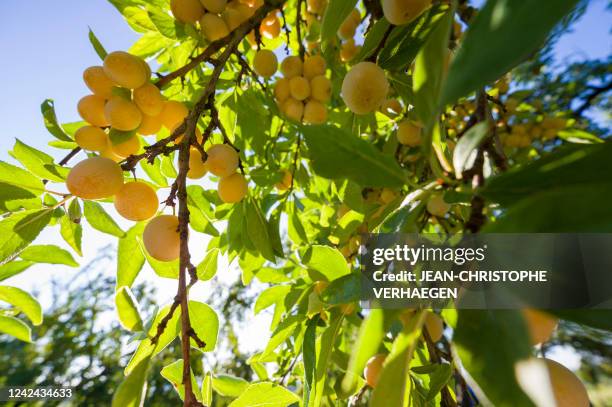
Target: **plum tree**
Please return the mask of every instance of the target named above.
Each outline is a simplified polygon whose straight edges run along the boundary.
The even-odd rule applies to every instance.
[[[371,62],[360,62],[352,67],[343,80],[341,94],[344,101],[347,106],[353,113],[360,114],[366,114],[377,110],[386,98],[389,88],[389,84],[383,70],[375,64]]]
[[[412,147],[420,146],[421,142],[421,138],[422,126],[420,123],[408,120],[405,120],[399,123],[397,131],[397,138],[399,143],[405,145]]]
[[[203,177],[208,172],[207,165],[203,159],[201,154],[199,150],[194,147],[190,147],[189,166],[189,170],[186,176],[191,179],[199,179]]]
[[[66,180],[66,185],[71,194],[83,199],[89,199],[93,200],[98,199],[108,198],[116,194],[123,184],[123,172],[119,166],[112,160],[102,157],[90,157],[76,164],[70,171]]]
[[[353,38],[355,34],[357,28],[361,21],[361,15],[357,9],[353,9],[349,15],[345,19],[338,29],[338,35],[341,39],[346,40]]]
[[[95,95],[87,95],[78,101],[77,109],[81,118],[91,125],[98,127],[105,127],[109,125],[109,122],[106,117],[105,112],[105,106],[106,102],[103,97]]]
[[[104,110],[105,116],[110,126],[118,130],[125,131],[129,131],[136,130],[140,125],[142,121],[142,113],[136,105],[135,103],[120,96],[113,96],[106,104]]]
[[[103,130],[98,127],[90,126],[83,126],[76,131],[74,137],[75,141],[79,147],[85,150],[94,151],[98,152],[102,151],[106,148],[109,141],[108,136]]]
[[[141,145],[140,137],[136,134],[134,134],[129,137],[119,142],[115,143],[111,143],[111,149],[114,154],[120,157],[125,158],[131,155],[137,154],[139,152]]]
[[[114,86],[117,86],[108,76],[105,72],[102,66],[93,66],[86,69],[83,73],[83,79],[87,87],[91,90],[93,94],[97,95],[105,99],[109,99],[112,94],[112,90]]]
[[[261,36],[268,39],[273,39],[278,37],[280,33],[281,29],[281,25],[279,20],[275,12],[273,11],[266,16],[262,21],[259,28]]]
[[[289,79],[285,78],[279,78],[276,82],[274,86],[274,95],[277,102],[281,103],[287,100],[290,96],[290,90]]]
[[[326,63],[324,58],[320,55],[307,56],[303,64],[303,76],[311,81],[315,77],[325,75],[326,67]]]
[[[424,326],[433,342],[438,342],[442,338],[444,329],[443,321],[437,314],[428,311],[425,319]]]
[[[237,170],[239,163],[239,156],[235,149],[226,144],[215,144],[206,151],[208,156],[206,162],[208,170],[213,174],[220,177],[226,177],[233,173]]]
[[[371,387],[375,388],[378,382],[385,361],[387,356],[386,354],[376,354],[368,360],[364,369],[363,375],[367,384]]]
[[[107,55],[104,60],[103,67],[105,73],[111,80],[120,86],[129,89],[135,89],[144,85],[149,79],[150,75],[145,63],[139,58],[123,51],[115,51]]]
[[[301,122],[303,117],[304,111],[304,105],[301,101],[297,100],[292,97],[288,97],[283,104],[281,109],[285,116],[290,119],[296,122]]]
[[[265,49],[260,49],[255,55],[253,61],[253,68],[256,73],[261,76],[267,78],[273,76],[276,72],[278,68],[278,61],[276,56],[271,50]]]
[[[227,4],[227,0],[200,0],[201,3],[208,12],[217,14],[221,13],[225,9]]]
[[[426,206],[428,212],[432,215],[438,217],[444,217],[449,210],[450,206],[444,199],[443,194],[434,194],[428,199]]]
[[[304,107],[303,117],[303,121],[308,124],[324,124],[327,120],[327,109],[325,105],[319,101],[312,99],[307,102]]]
[[[303,72],[303,63],[299,56],[287,56],[281,63],[281,72],[285,78],[290,79],[294,77],[301,76]]]
[[[207,40],[211,41],[215,41],[219,39],[224,37],[229,34],[230,30],[225,20],[215,14],[209,13],[205,13],[200,19],[200,25],[202,33]]]
[[[550,379],[551,384],[556,403],[556,407],[587,407],[591,405],[589,399],[588,394],[584,385],[577,376],[564,366],[554,360],[548,359],[543,359],[546,365]]]
[[[284,191],[288,190],[291,186],[293,181],[293,177],[291,172],[285,169],[282,173],[282,177],[281,181],[275,184],[276,189],[280,191]]]
[[[343,42],[340,53],[340,58],[342,62],[349,62],[353,60],[356,55],[361,51],[361,47],[356,45],[353,38],[349,38],[349,39]]]
[[[143,114],[151,116],[156,116],[160,114],[164,107],[164,101],[160,91],[156,86],[150,83],[146,83],[146,84],[134,90],[133,95],[134,102]]]
[[[189,113],[188,108],[182,103],[177,101],[169,100],[164,103],[163,109],[161,113],[161,121],[164,126],[169,130],[173,130],[182,123]]]
[[[138,129],[138,133],[145,136],[150,135],[155,135],[161,130],[162,126],[162,118],[161,114],[154,116],[150,116],[143,113],[142,116],[142,120],[140,125]]]
[[[329,102],[331,100],[332,88],[332,83],[328,78],[323,75],[319,75],[312,78],[310,83],[311,95],[312,98],[320,102],[325,103]]]
[[[231,175],[221,178],[218,184],[218,194],[222,201],[226,203],[236,203],[242,200],[248,192],[248,183],[245,177],[239,173],[233,173]]]
[[[123,217],[132,221],[142,221],[152,218],[157,212],[159,205],[157,195],[154,189],[144,182],[135,181],[125,183],[116,194],[114,198],[114,205],[118,213]]]
[[[558,319],[541,311],[533,309],[523,309],[522,312],[524,318],[530,335],[531,345],[537,345],[549,340],[558,323]]]
[[[395,25],[404,25],[414,20],[424,11],[431,6],[431,0],[382,0],[381,2],[384,15],[389,22]]]
[[[291,97],[297,100],[302,101],[310,96],[310,83],[305,77],[301,76],[293,76],[289,81],[290,91]]]
[[[400,101],[396,99],[391,98],[384,101],[381,106],[380,111],[384,114],[390,117],[394,117],[401,114],[403,108]],[[401,127],[401,122],[400,125]]]
[[[200,18],[204,12],[204,8],[200,2],[200,0],[170,0],[170,6],[171,10],[174,17],[181,22],[186,23],[195,24]]]
[[[143,244],[149,255],[155,259],[164,262],[174,261],[179,258],[180,252],[179,218],[173,215],[159,215],[150,220],[145,227],[143,234]]]

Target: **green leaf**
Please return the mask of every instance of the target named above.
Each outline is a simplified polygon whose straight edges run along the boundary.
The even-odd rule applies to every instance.
[[[540,0],[489,0],[479,12],[467,31],[453,60],[443,92],[442,104],[448,104],[494,81],[514,67],[532,56],[537,49],[542,46],[552,30],[562,18],[574,8],[579,0],[558,0],[552,8],[543,7]]]
[[[148,14],[150,19],[160,33],[165,37],[169,39],[177,39],[177,31],[178,27],[175,19],[167,13],[157,12],[150,10],[149,9]]]
[[[45,189],[41,180],[28,172],[20,168],[4,162],[0,161],[0,180],[4,183],[27,189],[34,192],[39,196],[41,192]]]
[[[46,154],[25,144],[18,139],[17,138],[14,147],[10,154],[22,164],[27,169],[33,174],[41,178],[56,182],[64,182],[69,171],[69,169],[55,165],[52,157]]]
[[[316,330],[319,319],[318,317],[314,317],[308,322],[302,346],[302,356],[304,367],[304,391],[303,405],[308,406],[314,382],[316,363]]]
[[[247,381],[241,378],[229,375],[223,374],[218,375],[214,375],[212,379],[212,387],[219,395],[227,397],[235,398],[239,396],[246,390],[249,385]]]
[[[329,324],[317,342],[317,353],[318,357],[316,360],[315,379],[313,388],[314,396],[310,397],[309,407],[312,406],[320,406],[325,386],[325,382],[328,377],[328,366],[331,354],[335,348],[335,345],[344,317],[340,312],[334,317],[332,318]]]
[[[131,287],[142,268],[145,261],[145,257],[142,251],[138,240],[142,235],[146,223],[140,222],[129,229],[124,237],[119,239],[117,258],[117,282],[116,287],[119,288],[123,286]]]
[[[4,182],[0,182],[0,209],[0,213],[11,212],[15,212],[21,209],[40,209],[42,206],[39,196],[33,192]]]
[[[515,377],[515,363],[531,356],[528,333],[525,324],[519,311],[509,310],[500,311],[484,310],[458,310],[458,323],[452,339],[464,367],[481,388],[492,405],[503,407],[508,406],[529,406],[533,405],[520,388]]]
[[[82,233],[83,229],[81,223],[76,223],[67,215],[63,215],[60,220],[60,233],[64,240],[75,250],[78,255],[82,256]]]
[[[198,279],[200,281],[207,281],[213,278],[217,271],[217,263],[218,257],[220,250],[217,248],[213,248],[208,252],[206,256],[200,264],[196,268]]]
[[[44,120],[45,127],[47,128],[48,132],[58,139],[62,141],[73,141],[71,137],[66,134],[66,133],[58,123],[56,113],[55,114],[54,101],[51,99],[46,99],[41,105],[41,110]]]
[[[47,225],[51,221],[52,210],[29,210],[16,213],[0,221],[0,265],[4,264],[15,257],[28,245],[32,242]]]
[[[7,334],[25,342],[32,342],[31,337],[31,331],[30,327],[18,319],[11,317],[0,315],[0,332]]]
[[[138,39],[129,49],[130,54],[143,58],[147,58],[156,54],[165,47],[170,46],[173,42],[158,32],[147,32]]]
[[[252,384],[241,394],[239,398],[230,403],[228,407],[261,407],[265,406],[274,407],[284,407],[300,401],[299,397],[292,392],[279,385],[269,382],[262,382],[260,383]]]
[[[488,133],[489,124],[485,122],[481,122],[469,129],[459,140],[454,151],[453,158],[453,164],[456,174],[461,174],[473,164],[473,153],[476,149],[484,140]]]
[[[112,128],[111,128],[109,132],[109,138],[112,144],[113,145],[117,145],[125,142],[129,140],[133,137],[137,135],[136,130],[130,131],[122,131]],[[127,99],[131,97],[130,90],[122,88],[114,87],[113,92],[114,95],[123,96]]]
[[[247,199],[244,203],[245,214],[248,237],[257,250],[260,252],[263,257],[270,261],[275,262],[275,255],[272,248],[272,243],[268,231],[268,224],[258,204],[253,199]]]
[[[325,42],[335,38],[339,27],[350,14],[357,4],[357,0],[330,0],[326,8],[321,27],[321,41]]]
[[[182,359],[181,359],[166,366],[161,370],[160,374],[167,380],[171,383],[181,399],[184,400],[184,394],[185,390],[183,382],[183,371],[184,363]],[[192,370],[190,370],[192,389],[197,389],[198,385]],[[194,392],[198,401],[201,401],[201,395],[196,392]]]
[[[360,301],[361,292],[361,277],[359,273],[351,273],[332,281],[328,287],[321,293],[321,299],[328,304],[343,304]]]
[[[597,136],[582,130],[578,129],[568,129],[559,131],[558,137],[571,143],[591,144],[592,143],[602,143],[605,141]]]
[[[95,229],[101,232],[115,236],[120,238],[124,237],[126,233],[122,230],[112,218],[103,208],[99,203],[91,201],[84,201],[84,215],[90,225]]]
[[[391,26],[389,22],[385,18],[381,18],[372,26],[368,32],[361,49],[359,53],[354,57],[353,61],[356,62],[362,61],[366,59],[378,48],[380,43],[383,41],[385,34]]]
[[[75,267],[79,265],[74,259],[72,255],[67,251],[55,245],[31,245],[23,250],[20,254],[21,259],[38,263],[59,264]]]
[[[213,392],[212,383],[212,376],[210,372],[207,372],[203,380],[202,384],[201,395],[202,403],[206,406],[212,406],[213,395],[212,390]]]
[[[0,266],[0,281],[5,280],[26,270],[35,263],[27,261],[15,260]]]
[[[593,309],[585,310],[587,309],[575,310],[551,310],[553,309],[547,311],[556,315],[560,318],[572,321],[579,324],[605,330],[612,332],[612,310],[606,309]]]
[[[145,247],[140,237],[136,237],[138,242],[142,253],[145,257],[147,262],[158,276],[165,278],[174,279],[178,279],[179,275],[179,260],[177,259],[173,261],[167,262],[160,261],[150,256]]]
[[[275,350],[277,348],[289,338],[301,330],[301,322],[304,317],[297,315],[292,315],[287,317],[282,321],[279,324],[272,335],[264,351],[260,358],[264,359],[272,354]]]
[[[350,274],[350,270],[344,257],[338,250],[329,246],[321,245],[314,245],[309,247],[302,258],[302,262],[310,270],[316,272],[318,279],[323,279],[327,281],[332,281],[346,275]]]
[[[138,407],[142,405],[142,401],[146,393],[146,381],[150,358],[148,357],[141,360],[126,377],[117,388],[113,396],[112,403],[112,407]]]
[[[146,160],[141,160],[140,165],[143,170],[147,175],[151,181],[152,181],[156,184],[161,187],[167,187],[168,185],[167,178],[162,174],[161,169],[161,160],[156,156],[153,164],[149,164]]]
[[[203,352],[208,352],[214,350],[216,346],[217,338],[219,327],[219,320],[216,312],[211,307],[204,303],[195,301],[189,301],[189,317],[194,331],[198,338],[204,342],[205,346],[200,348],[196,343],[192,337],[191,342],[191,346]]]
[[[282,301],[287,296],[291,289],[291,287],[287,285],[274,285],[262,291],[258,297],[255,303],[254,310],[255,315],[267,308]]]
[[[30,294],[18,288],[6,286],[0,286],[0,300],[10,304],[26,315],[35,326],[37,326],[41,324],[43,320],[42,308],[37,300]]]
[[[124,286],[115,292],[115,304],[120,323],[126,329],[133,332],[136,331],[140,331],[143,329],[143,325],[139,310],[137,301],[128,286]]]
[[[99,40],[94,33],[90,27],[89,29],[89,35],[88,35],[90,42],[92,45],[97,54],[100,58],[102,60],[104,60],[107,55],[107,52]]]
[[[308,146],[313,168],[317,174],[323,177],[332,179],[347,178],[363,186],[380,187],[388,187],[392,188],[401,186],[406,182],[406,177],[402,169],[393,157],[384,154],[370,143],[344,130],[328,125],[321,125],[317,126],[306,126],[301,128]]]

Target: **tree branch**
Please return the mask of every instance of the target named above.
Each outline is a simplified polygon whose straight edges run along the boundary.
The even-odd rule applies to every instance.
[[[604,86],[598,87],[591,87],[592,91],[586,98],[582,105],[577,109],[573,113],[574,117],[581,117],[585,111],[589,109],[593,101],[599,96],[606,93],[612,89],[612,82],[610,82]]]

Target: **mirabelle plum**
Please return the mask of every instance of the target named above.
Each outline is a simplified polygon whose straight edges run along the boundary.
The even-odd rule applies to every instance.
[[[158,88],[154,85],[150,83],[147,83],[141,87],[134,90],[133,95],[134,102],[143,113],[150,116],[156,116],[160,114],[164,107],[164,100]]]
[[[419,123],[407,120],[405,120],[398,124],[397,136],[398,142],[401,144],[413,147],[419,146],[421,143],[421,137],[422,127]]]
[[[114,200],[114,205],[118,213],[126,219],[133,221],[141,221],[149,219],[156,214],[159,204],[158,198],[154,189],[145,183],[136,181],[125,183],[116,194]]]
[[[140,126],[142,119],[142,113],[134,103],[120,96],[114,96],[106,103],[104,111],[106,118],[111,126],[112,127],[118,130],[125,131],[131,131],[136,129]]]
[[[263,19],[260,25],[260,33],[264,38],[271,39],[277,38],[279,36],[281,29],[281,25],[279,20],[275,12],[271,12],[267,17]]]
[[[195,132],[196,137],[196,141],[201,144],[203,139],[203,135],[199,128],[196,127]],[[183,140],[184,134],[184,133],[180,135],[174,140],[175,144],[179,144]],[[171,134],[173,134],[176,129],[176,128],[171,130]]]
[[[425,320],[424,325],[430,337],[433,342],[438,342],[442,337],[444,328],[442,319],[436,314],[428,311]]]
[[[227,0],[200,0],[201,3],[208,12],[212,13],[219,14],[224,11],[225,8],[227,4]]]
[[[380,201],[384,204],[388,204],[394,200],[397,196],[396,192],[391,189],[387,188],[383,188],[379,197]]]
[[[93,66],[86,69],[83,74],[83,79],[86,85],[94,94],[107,99],[111,97],[112,93],[112,88],[117,85],[108,77],[104,71],[103,67],[99,66]]]
[[[322,124],[326,122],[327,118],[327,110],[326,106],[322,103],[314,99],[310,100],[305,104],[303,116],[303,122],[310,124]]]
[[[322,15],[327,5],[327,0],[307,0],[307,8],[308,12],[319,15]]]
[[[215,14],[210,13],[206,13],[201,17],[200,22],[201,31],[205,38],[209,41],[215,41],[224,37],[229,34],[230,30],[225,20]]]
[[[382,69],[372,62],[360,62],[352,67],[343,80],[342,89],[342,96],[346,104],[351,111],[357,114],[366,114],[375,111],[380,106],[387,96],[389,84]]]
[[[111,148],[113,153],[120,157],[125,158],[131,155],[136,155],[139,151],[141,146],[140,137],[135,134],[126,140],[120,143],[116,144],[111,144]]]
[[[366,382],[370,387],[375,388],[379,379],[384,363],[386,359],[387,355],[383,354],[378,354],[373,356],[367,361],[363,374]]]
[[[282,110],[286,117],[297,122],[301,122],[303,116],[304,110],[304,105],[302,102],[290,97],[282,104]]]
[[[544,359],[549,375],[552,388],[556,403],[556,407],[588,407],[590,404],[588,394],[584,385],[576,375],[564,366],[555,361],[548,359]]]
[[[143,243],[149,255],[159,261],[167,262],[179,259],[180,251],[179,218],[173,215],[160,215],[150,220],[144,230],[143,235]]]
[[[443,195],[439,194],[434,194],[428,201],[426,207],[428,212],[432,215],[438,217],[444,217],[449,210],[450,206],[444,199]]]
[[[284,170],[283,172],[283,176],[281,181],[275,184],[276,189],[280,191],[285,191],[289,189],[291,187],[293,179],[292,174],[290,171]]]
[[[252,14],[252,9],[246,5],[239,3],[235,2],[231,2],[228,6],[224,11],[222,15],[223,19],[227,25],[230,31],[234,30],[250,17]]]
[[[349,303],[341,304],[339,308],[341,313],[346,316],[350,316],[350,315],[354,314],[357,309],[355,303],[350,302],[352,303]],[[346,246],[351,249],[351,253],[355,253],[355,250],[351,247],[352,245],[350,244]]]
[[[123,184],[123,172],[121,168],[117,163],[110,159],[102,157],[90,157],[76,164],[70,171],[66,180],[66,185],[71,194],[83,199],[101,199],[110,197],[116,194]]]
[[[284,77],[290,79],[294,77],[301,76],[303,71],[303,64],[301,59],[297,56],[289,56],[283,60],[281,64],[281,71]]]
[[[271,50],[265,49],[260,49],[256,54],[253,60],[253,68],[256,73],[261,76],[265,78],[269,78],[277,71],[278,67],[278,61],[276,55]]]
[[[202,160],[202,156],[199,150],[195,147],[191,147],[190,149],[189,166],[189,170],[186,176],[191,179],[199,179],[203,177],[208,171],[206,163]]]
[[[301,76],[294,76],[289,81],[291,98],[292,97],[297,100],[302,101],[310,96],[310,85],[309,81],[305,78]]]
[[[200,18],[204,12],[204,8],[199,0],[171,0],[170,5],[171,11],[174,17],[179,21],[183,23],[195,24]]]
[[[141,87],[146,83],[150,76],[144,62],[139,58],[123,51],[116,51],[108,54],[105,58],[103,65],[104,71],[109,78],[120,86],[129,89],[135,89]]]
[[[141,123],[138,129],[138,133],[145,136],[150,135],[154,135],[158,133],[161,129],[162,125],[162,121],[161,114],[154,116],[149,116],[143,113]]]
[[[239,164],[239,156],[235,149],[226,144],[216,144],[206,151],[208,156],[206,163],[209,171],[213,174],[220,177],[226,177],[235,172]]]
[[[277,102],[281,103],[287,100],[290,96],[290,92],[289,79],[285,78],[279,78],[276,82],[274,86],[274,95]]]
[[[317,76],[324,75],[326,68],[326,63],[324,58],[320,55],[315,55],[306,58],[303,64],[303,76],[308,79],[312,79]]]
[[[113,152],[111,141],[109,140],[107,145],[105,149],[101,151],[100,152],[100,157],[103,157],[111,160],[117,163],[118,163],[124,160],[124,157],[119,156]]]
[[[331,80],[326,77],[322,75],[320,75],[313,78],[310,83],[311,92],[311,96],[313,99],[323,103],[329,102],[331,98],[332,85]]]
[[[182,123],[189,113],[188,109],[183,103],[176,101],[169,100],[165,102],[164,107],[161,113],[161,119],[162,123],[168,130],[172,130]]]
[[[348,62],[352,60],[360,51],[361,47],[356,46],[354,39],[350,38],[342,44],[340,54],[340,58],[342,62]]]
[[[104,150],[107,146],[108,141],[108,137],[106,133],[101,129],[97,127],[91,126],[83,126],[76,131],[74,137],[75,141],[79,147],[85,150],[94,151],[99,152]]]
[[[340,26],[337,33],[340,38],[344,40],[347,40],[354,37],[357,28],[361,20],[360,15],[358,10],[354,9],[349,16],[348,15]]]
[[[218,194],[222,201],[226,203],[236,203],[242,200],[246,195],[248,191],[248,184],[244,176],[239,173],[234,173],[220,179],[218,186]]]
[[[382,7],[385,18],[392,24],[397,25],[404,25],[414,20],[431,5],[431,0],[382,0]]]
[[[329,286],[329,282],[321,280],[315,282],[313,289],[314,292],[319,295]]]
[[[105,115],[105,99],[96,95],[88,95],[79,100],[77,108],[80,116],[88,123],[97,127],[105,127],[109,125],[109,123]]]
[[[530,335],[531,344],[534,345],[540,344],[549,340],[558,323],[558,319],[541,311],[533,309],[523,309],[522,312],[524,318]]]
[[[394,117],[398,115],[402,112],[402,106],[400,102],[396,99],[386,99],[381,106],[380,111],[384,114],[390,117]]]

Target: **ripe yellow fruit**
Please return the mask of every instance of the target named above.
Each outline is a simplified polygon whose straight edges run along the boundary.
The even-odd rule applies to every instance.
[[[149,116],[143,113],[141,123],[138,129],[138,133],[145,136],[150,135],[155,135],[160,131],[162,126],[161,115]]]
[[[293,179],[292,174],[290,171],[284,170],[283,173],[283,177],[281,181],[276,184],[275,185],[276,189],[280,191],[285,191],[289,189],[291,187]]]
[[[76,164],[70,171],[66,180],[66,185],[71,194],[83,199],[101,199],[110,197],[116,194],[123,184],[123,172],[121,168],[117,163],[110,159],[102,157],[90,157]]]
[[[384,204],[388,204],[394,200],[397,196],[396,192],[389,188],[383,188],[381,192],[379,197],[380,201]]]
[[[100,152],[100,157],[103,157],[111,160],[117,163],[118,163],[124,160],[124,158],[114,153],[112,147],[110,140],[109,140],[107,145],[105,149],[101,151]]]
[[[281,25],[279,20],[277,16],[276,17],[276,12],[271,12],[267,17],[263,19],[260,25],[260,33],[264,38],[271,39],[277,38],[279,36],[281,29]]]
[[[97,127],[105,127],[109,125],[109,123],[105,115],[105,99],[96,95],[88,95],[79,100],[77,108],[80,116],[88,123]]]
[[[305,105],[304,109],[303,118],[303,122],[310,124],[324,124],[327,120],[327,110],[326,106],[322,103],[316,100],[309,100]]]
[[[100,96],[106,99],[110,98],[112,94],[112,88],[117,85],[110,79],[104,71],[103,67],[99,66],[93,66],[86,69],[83,74],[83,79],[87,87],[91,90],[93,94]]]
[[[201,3],[208,12],[213,13],[219,14],[220,13],[225,9],[227,2],[227,0],[200,0]]]
[[[103,65],[104,71],[109,78],[120,86],[129,89],[135,89],[144,85],[150,77],[147,67],[145,67],[146,63],[139,58],[123,51],[116,51],[108,54],[105,58]]]
[[[319,295],[329,286],[329,282],[321,280],[315,282],[313,289],[314,292]]]
[[[412,147],[420,146],[421,142],[421,137],[422,127],[420,123],[415,122],[407,120],[403,120],[398,126],[397,135],[398,143]]]
[[[203,135],[199,128],[196,127],[195,132],[196,137],[196,141],[200,144],[202,144],[203,139]],[[179,144],[183,140],[184,134],[185,133],[183,133],[176,138],[174,142],[175,144]],[[171,130],[171,134],[175,132],[173,131],[177,129],[176,128]]]
[[[387,356],[384,354],[379,354],[372,356],[367,362],[363,374],[366,382],[370,387],[375,388],[379,379],[383,366]]]
[[[357,28],[361,20],[360,12],[354,8],[351,13],[345,19],[339,28],[337,34],[341,39],[346,40],[353,38],[355,34]]]
[[[202,34],[204,35],[206,39],[212,42],[222,38],[229,34],[230,30],[226,22],[222,18],[215,14],[209,13],[205,13],[200,19],[200,25]]]
[[[425,319],[424,326],[433,342],[438,342],[442,337],[444,328],[442,319],[436,314],[432,312],[427,312],[427,315]]]
[[[297,76],[301,76],[303,71],[303,64],[301,59],[297,56],[289,56],[283,60],[281,64],[281,71],[284,77],[290,79]]]
[[[134,155],[138,153],[141,147],[140,138],[138,135],[134,134],[133,136],[122,142],[118,144],[111,144],[111,149],[114,154],[120,157],[125,158],[131,155]]]
[[[183,23],[187,23],[194,24],[198,21],[204,12],[204,8],[200,2],[200,0],[171,0],[170,5],[171,11],[174,17],[179,21]]]
[[[107,147],[108,141],[108,137],[106,133],[101,129],[97,127],[91,126],[83,126],[76,131],[74,137],[75,141],[79,147],[85,150],[94,151],[98,152],[103,151]]]
[[[342,97],[349,109],[356,114],[366,114],[377,110],[382,103],[386,98],[389,88],[389,84],[382,69],[372,62],[360,62],[352,67],[343,80],[342,89]]]
[[[246,195],[248,191],[248,184],[244,176],[239,173],[234,173],[220,179],[218,186],[218,194],[222,201],[226,203],[236,203],[242,200]]]
[[[180,251],[179,218],[173,215],[160,215],[149,221],[143,232],[143,243],[149,255],[154,258],[160,261],[167,262],[179,259]]]
[[[230,31],[234,30],[250,17],[252,15],[251,10],[248,6],[240,3],[231,2],[228,6],[224,11],[222,15],[223,19],[227,25]]]
[[[189,165],[189,169],[187,175],[188,178],[193,179],[199,179],[203,177],[208,171],[206,163],[203,161],[202,156],[199,150],[194,147],[190,147]]]
[[[380,111],[384,114],[390,117],[394,117],[400,114],[402,110],[402,106],[400,102],[396,99],[386,99],[381,106]]]
[[[161,113],[161,122],[168,130],[172,130],[182,123],[189,113],[188,109],[183,103],[176,101],[169,100],[165,102],[164,107]]]
[[[289,81],[290,89],[290,93],[293,98],[300,101],[304,100],[310,96],[310,85],[309,81],[305,78],[301,76],[292,77]]]
[[[143,113],[150,116],[156,116],[160,114],[164,106],[164,100],[159,89],[154,85],[150,83],[147,83],[141,87],[134,90],[133,97],[135,103],[141,111]]]
[[[326,68],[326,63],[324,58],[320,55],[315,55],[306,58],[303,64],[303,76],[308,79],[312,79],[317,76],[324,75]]]
[[[552,388],[556,403],[556,407],[588,407],[590,404],[588,394],[584,385],[576,375],[564,366],[555,361],[548,359],[544,359],[549,375]]]
[[[331,98],[332,86],[331,80],[326,77],[322,75],[320,75],[313,78],[310,83],[311,93],[311,97],[316,100],[323,103],[329,102]]]
[[[237,152],[230,146],[226,144],[216,144],[206,151],[208,156],[206,163],[209,171],[213,174],[220,177],[226,177],[235,172],[239,164],[239,157]]]
[[[446,202],[441,194],[436,194],[431,197],[428,201],[426,207],[428,212],[432,215],[438,217],[444,217],[449,210],[451,206]]]
[[[340,57],[341,61],[346,63],[350,61],[358,54],[362,47],[356,45],[354,39],[350,38],[342,44],[340,53]]]
[[[149,219],[155,215],[158,209],[159,203],[155,190],[147,184],[142,182],[128,182],[122,186],[115,196],[114,201],[114,205],[118,213],[123,217],[132,221],[141,221]]]
[[[385,18],[392,24],[399,25],[407,24],[417,18],[420,14],[431,6],[431,0],[382,0],[382,7]]]
[[[327,0],[307,0],[307,9],[309,13],[317,14],[318,15],[322,15],[327,5]]]
[[[119,96],[114,96],[106,103],[104,111],[106,118],[111,126],[112,127],[118,130],[125,131],[129,131],[137,129],[140,125],[142,120],[142,113],[134,103]]]
[[[256,54],[253,60],[253,68],[256,73],[260,76],[267,78],[271,77],[277,71],[278,67],[278,61],[276,56],[271,50],[265,49],[260,49]]]
[[[281,103],[287,100],[290,96],[290,92],[289,79],[285,78],[279,78],[276,82],[274,86],[274,95],[277,102]]]
[[[297,122],[301,122],[303,116],[304,110],[304,105],[302,102],[295,99],[290,96],[282,105],[282,110],[286,117]]]
[[[533,309],[523,309],[522,312],[524,318],[530,335],[530,340],[532,345],[540,344],[549,340],[558,323],[558,319],[541,311]]]

